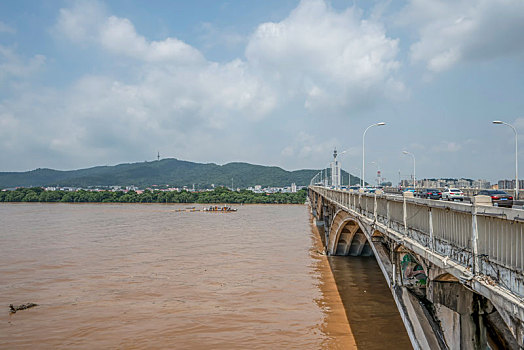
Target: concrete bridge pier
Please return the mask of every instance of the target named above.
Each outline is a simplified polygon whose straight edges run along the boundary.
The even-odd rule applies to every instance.
[[[429,272],[426,299],[431,302],[431,307],[435,318],[439,320],[445,338],[449,343],[460,345],[460,349],[485,349],[487,345],[493,348],[518,349],[519,345],[506,324],[497,309],[490,300],[468,288],[452,275],[437,267],[433,266]]]

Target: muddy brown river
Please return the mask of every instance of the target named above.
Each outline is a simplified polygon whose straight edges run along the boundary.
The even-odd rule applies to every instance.
[[[256,205],[236,206],[238,213],[175,212],[186,206],[153,204],[0,204],[0,349],[346,349],[412,348],[392,297],[373,258],[325,257],[316,228],[311,224],[308,207],[300,205]],[[20,304],[35,303],[39,306],[9,314],[9,304]]]

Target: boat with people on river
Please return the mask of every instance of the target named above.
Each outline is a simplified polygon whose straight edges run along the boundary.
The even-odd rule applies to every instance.
[[[235,212],[238,210],[229,206],[209,206],[211,207],[206,207],[199,209],[198,209],[194,207],[190,207],[183,209],[176,209],[175,212],[226,212]]]
[[[221,207],[217,206],[209,206],[211,207],[204,208],[203,211],[210,212],[235,212],[238,210],[234,208],[232,208],[229,206],[225,206]]]

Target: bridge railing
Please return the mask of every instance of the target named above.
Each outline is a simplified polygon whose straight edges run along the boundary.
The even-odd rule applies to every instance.
[[[413,198],[408,198],[396,195],[350,192],[330,189],[313,185],[310,189],[338,206],[381,224],[394,231],[412,239],[429,250],[470,269],[473,273],[489,276],[520,296],[524,296],[524,210],[513,209]]]

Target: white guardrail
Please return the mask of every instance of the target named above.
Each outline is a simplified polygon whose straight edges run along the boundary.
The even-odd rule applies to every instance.
[[[524,296],[524,210],[494,207],[486,205],[477,205],[407,197],[397,195],[364,193],[335,190],[317,186],[309,186],[312,190],[338,205],[378,222],[416,241],[432,252],[448,258],[469,269],[476,275],[481,274],[492,278],[517,295]]]

